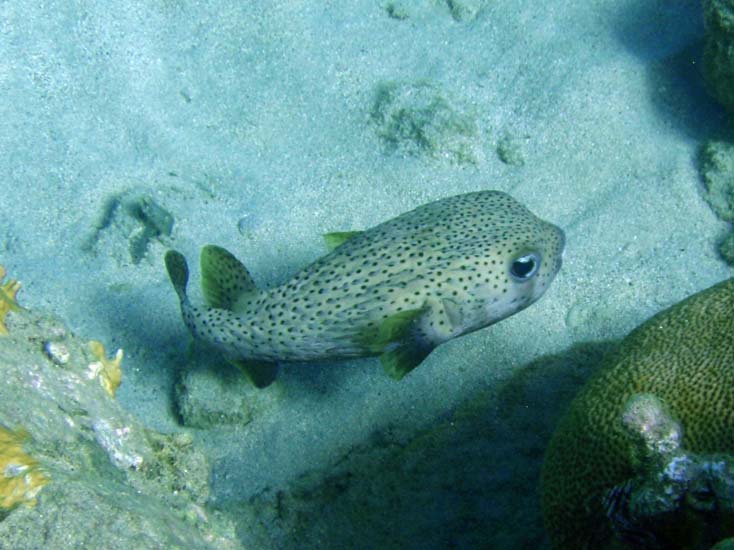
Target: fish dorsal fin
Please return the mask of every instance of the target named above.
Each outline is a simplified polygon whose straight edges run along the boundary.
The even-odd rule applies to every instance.
[[[255,283],[244,265],[233,255],[223,248],[213,245],[207,245],[202,248],[200,260],[201,264],[202,290],[205,300],[210,307],[224,309],[233,310],[238,303],[242,303],[243,297],[256,294],[257,290]]]
[[[352,238],[363,233],[363,231],[351,231],[347,232],[333,232],[324,234],[323,237],[326,245],[329,251],[333,250]]]

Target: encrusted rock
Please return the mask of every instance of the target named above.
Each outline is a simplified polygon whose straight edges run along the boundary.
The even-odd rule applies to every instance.
[[[378,136],[382,141],[387,152],[418,156],[423,155],[434,158],[441,158],[460,164],[472,164],[478,162],[475,140],[478,132],[476,124],[472,117],[453,106],[438,87],[426,81],[412,82],[414,83],[386,81],[378,84],[370,115]]]
[[[703,70],[711,92],[718,101],[728,109],[734,109],[734,88],[732,84],[734,80],[734,3],[730,0],[703,0],[704,19],[706,34],[703,64]]]
[[[230,523],[205,507],[209,493],[207,461],[188,434],[164,435],[150,430],[103,390],[97,377],[88,378],[89,363],[102,362],[86,344],[61,327],[60,322],[23,310],[16,310],[10,333],[0,338],[0,371],[4,377],[0,389],[0,545],[4,548],[183,548],[240,550],[241,546]],[[98,352],[105,355],[100,343]]]

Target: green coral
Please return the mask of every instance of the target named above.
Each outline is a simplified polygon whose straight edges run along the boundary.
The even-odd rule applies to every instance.
[[[734,451],[734,435],[731,412],[734,408],[734,319],[734,279],[729,279],[693,296],[655,316],[630,334],[603,368],[583,389],[559,424],[548,448],[542,474],[542,498],[546,524],[555,547],[564,549],[588,547],[608,548],[612,538],[612,526],[602,503],[609,491],[635,476],[646,453],[629,433],[629,426],[657,427],[652,442],[675,442],[675,423],[679,422],[682,429],[681,447],[688,453],[731,455]],[[636,405],[630,399],[641,394],[651,394],[661,404],[657,413],[650,398],[636,402],[642,412],[625,427],[623,420]],[[732,524],[722,527],[721,535],[733,535]],[[657,536],[676,536],[668,530]]]

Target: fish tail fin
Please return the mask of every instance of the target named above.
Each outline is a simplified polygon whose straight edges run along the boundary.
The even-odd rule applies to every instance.
[[[236,313],[232,312],[245,295],[258,292],[246,268],[234,256],[222,248],[209,245],[203,248],[201,254],[202,278],[202,289],[207,302],[213,308],[228,310],[218,312],[216,316],[224,316],[225,321],[236,318]],[[195,338],[202,337],[210,343],[221,343],[222,326],[209,322],[207,327],[207,313],[191,305],[186,292],[189,276],[189,271],[186,259],[181,253],[175,250],[169,250],[165,255],[165,265],[173,287],[180,300],[183,319],[185,324]],[[249,360],[233,356],[227,356],[228,361],[240,369],[257,388],[265,388],[276,379],[278,366],[273,362]],[[187,352],[189,356],[192,352],[191,346]]]
[[[183,254],[175,250],[170,250],[166,252],[164,260],[169,277],[173,287],[179,299],[182,316],[185,324],[193,336],[197,336],[197,325],[195,319],[195,313],[196,309],[191,303],[187,295],[187,287],[189,276],[189,271],[187,262]]]
[[[175,250],[169,250],[165,255],[165,263],[169,278],[175,291],[179,298],[182,304],[188,301],[186,290],[189,276],[189,272],[187,262],[183,254]]]
[[[215,245],[207,245],[202,248],[200,257],[202,280],[202,292],[207,303],[210,307],[235,311],[255,295],[258,291],[253,279],[244,265],[232,254],[225,249]]]

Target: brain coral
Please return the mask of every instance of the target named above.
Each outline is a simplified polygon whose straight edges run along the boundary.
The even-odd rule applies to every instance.
[[[619,348],[577,396],[559,425],[547,450],[542,476],[542,500],[545,522],[554,546],[558,548],[616,548],[602,504],[605,492],[634,475],[632,442],[622,423],[623,410],[630,397],[641,393],[654,394],[668,405],[671,415],[683,425],[683,447],[694,453],[734,453],[734,279],[728,279],[683,301],[656,315],[628,335]]]

